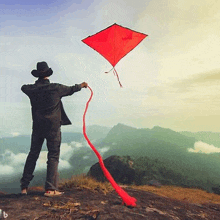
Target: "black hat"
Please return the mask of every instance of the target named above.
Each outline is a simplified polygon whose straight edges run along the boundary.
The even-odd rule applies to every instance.
[[[53,74],[53,70],[47,66],[49,65],[44,61],[42,62],[38,62],[37,65],[37,70],[32,70],[31,74],[35,77],[37,77],[42,78],[51,76]]]

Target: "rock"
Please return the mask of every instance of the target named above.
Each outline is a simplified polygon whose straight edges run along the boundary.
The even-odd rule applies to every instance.
[[[116,182],[126,184],[131,184],[134,182],[135,174],[135,170],[132,168],[133,162],[129,156],[119,157],[121,156],[110,156],[104,160],[105,167],[106,167]],[[87,175],[92,177],[99,181],[101,181],[103,182],[107,180],[104,175],[99,164],[100,163],[95,163],[90,169]]]
[[[216,186],[218,187],[212,187],[212,191],[216,194],[220,195],[220,186]]]

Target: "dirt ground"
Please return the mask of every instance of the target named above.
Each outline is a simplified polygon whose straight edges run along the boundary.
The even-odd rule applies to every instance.
[[[85,220],[83,219],[92,220],[96,219],[99,220],[138,220],[142,219],[153,220],[195,220],[199,219],[210,220],[220,220],[220,205],[212,204],[205,204],[201,205],[178,201],[163,197],[150,193],[144,191],[131,189],[127,188],[126,190],[129,194],[137,199],[137,207],[133,208],[124,206],[121,199],[114,190],[106,195],[99,191],[91,191],[86,189],[75,188],[65,192],[64,195],[57,197],[49,198],[44,196],[42,191],[32,191],[28,192],[28,195],[12,194],[4,194],[0,195],[0,208],[8,214],[7,220],[41,220],[46,219]]]

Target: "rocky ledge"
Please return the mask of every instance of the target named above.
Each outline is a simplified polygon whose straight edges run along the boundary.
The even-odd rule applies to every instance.
[[[50,198],[44,196],[42,191],[29,191],[27,195],[24,196],[19,194],[8,194],[0,195],[0,208],[8,215],[7,219],[16,220],[37,220],[50,219],[81,220],[85,219],[90,220],[126,220],[138,220],[142,219],[153,220],[195,220],[199,219],[212,220],[219,219],[220,213],[220,205],[214,204],[193,204],[163,197],[144,191],[132,189],[128,187],[126,190],[129,194],[137,199],[137,207],[133,208],[124,206],[121,199],[118,196],[114,190],[106,195],[98,189],[92,191],[88,189],[74,188],[65,192],[62,196]]]

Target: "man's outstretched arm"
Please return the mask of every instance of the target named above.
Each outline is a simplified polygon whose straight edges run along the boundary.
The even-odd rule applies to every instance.
[[[59,91],[60,97],[71,95],[76,92],[80,91],[82,87],[83,88],[87,88],[88,86],[89,85],[85,82],[84,82],[80,84],[76,84],[73,86],[67,86],[59,84],[58,83],[59,87]]]

